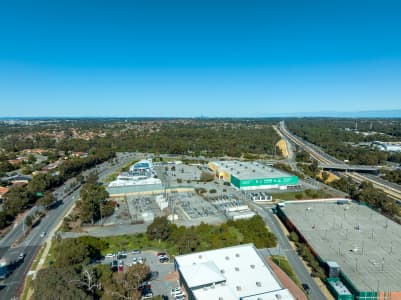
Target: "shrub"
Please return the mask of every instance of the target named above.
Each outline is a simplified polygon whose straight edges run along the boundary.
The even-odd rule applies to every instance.
[[[294,242],[296,243],[299,242],[299,238],[297,234],[295,233],[297,232],[291,232],[289,235],[289,239]]]
[[[214,175],[213,173],[202,171],[202,172],[200,176],[200,181],[203,182],[208,182],[213,181],[215,176]]]

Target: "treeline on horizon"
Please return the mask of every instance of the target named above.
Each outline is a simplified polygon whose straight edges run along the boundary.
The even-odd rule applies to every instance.
[[[115,152],[139,151],[156,153],[187,154],[197,156],[202,155],[207,157],[226,156],[239,157],[246,154],[267,155],[280,154],[279,149],[275,149],[277,143],[280,138],[271,126],[272,122],[254,121],[188,121],[188,122],[176,120],[167,122],[156,122],[132,123],[128,125],[123,123],[103,123],[86,121],[78,122],[62,122],[58,124],[54,124],[49,128],[43,125],[28,127],[23,126],[16,128],[5,126],[0,126],[0,134],[5,137],[0,140],[0,147],[9,152],[15,152],[25,149],[39,148],[52,149],[59,151],[90,151],[90,149],[107,148]],[[104,137],[95,137],[88,140],[72,137],[71,131],[72,127],[87,131],[104,132]],[[45,130],[52,132],[62,131],[66,132],[66,138],[56,139],[39,133]],[[26,136],[26,131],[33,133],[30,137]],[[25,136],[21,137],[24,132]]]

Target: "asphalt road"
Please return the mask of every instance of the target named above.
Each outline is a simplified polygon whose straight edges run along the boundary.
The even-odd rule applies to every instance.
[[[309,285],[312,291],[311,295],[308,295],[309,299],[314,300],[318,300],[327,299],[321,290],[313,279],[303,263],[296,252],[291,246],[289,241],[287,237],[281,229],[279,224],[277,220],[272,213],[270,208],[262,207],[258,205],[254,204],[252,206],[257,209],[259,213],[264,219],[270,230],[274,233],[277,238],[279,250],[279,255],[286,256],[288,261],[299,279],[300,279],[301,283],[305,283]]]
[[[66,214],[73,205],[79,195],[80,187],[71,193],[66,195],[64,193],[69,184],[68,181],[54,191],[59,195],[59,199],[63,199],[63,204],[49,211],[37,226],[36,225],[22,243],[17,247],[13,248],[12,245],[23,233],[24,219],[20,220],[8,234],[1,240],[0,257],[6,257],[11,260],[16,259],[20,253],[24,252],[26,256],[23,262],[15,268],[8,278],[3,281],[4,288],[0,290],[0,299],[5,300],[11,299],[18,296],[21,290],[24,279],[37,252],[41,245],[43,245],[46,239],[51,238],[48,234],[53,230]],[[133,153],[128,155],[124,154],[119,154],[118,164],[112,165],[108,162],[104,163],[86,171],[85,174],[97,170],[100,179],[112,173],[135,158],[135,154]],[[34,207],[27,214],[31,214],[38,208]],[[42,232],[47,232],[45,237],[40,236]]]

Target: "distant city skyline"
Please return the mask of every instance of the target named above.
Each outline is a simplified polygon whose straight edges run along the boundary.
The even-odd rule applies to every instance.
[[[0,117],[58,117],[269,117],[277,115],[312,115],[372,111],[401,110],[401,4],[397,1],[337,1],[330,3],[323,1],[222,1],[122,1],[78,1],[19,1],[0,4],[0,96],[1,102]]]

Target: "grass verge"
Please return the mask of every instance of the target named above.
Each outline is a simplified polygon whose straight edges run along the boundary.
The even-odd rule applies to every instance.
[[[308,190],[296,192],[288,192],[276,193],[272,193],[273,200],[295,200],[312,199],[325,198],[329,198],[333,197],[333,195],[327,192],[319,190],[312,190],[308,189]]]
[[[300,281],[291,267],[289,263],[285,257],[281,256],[273,255],[275,256],[271,256],[272,261],[284,271],[299,287],[301,287],[301,283]]]
[[[145,234],[140,233],[133,235],[109,236],[111,237],[100,238],[108,243],[108,247],[102,251],[102,254],[113,253],[123,250],[128,251],[136,249],[147,250],[161,250],[166,251],[172,256],[176,255],[177,249],[176,251],[175,245],[172,245],[165,241],[149,240]]]
[[[40,261],[40,259],[46,247],[47,242],[45,242],[42,246],[37,255],[36,258],[31,267],[31,270],[36,270]]]
[[[24,289],[20,299],[23,300],[27,300],[28,298],[29,292],[31,288],[31,284],[33,279],[33,275],[29,275],[31,276],[27,276],[25,280]]]

